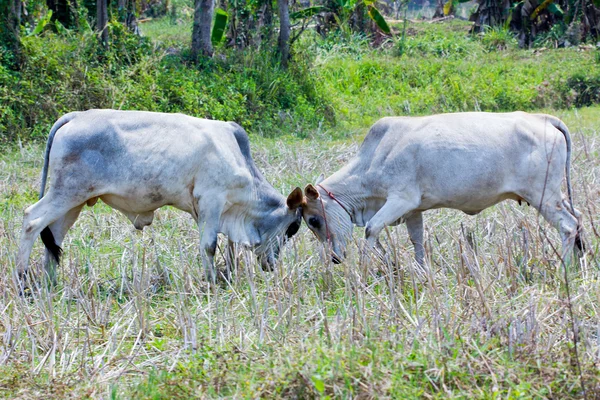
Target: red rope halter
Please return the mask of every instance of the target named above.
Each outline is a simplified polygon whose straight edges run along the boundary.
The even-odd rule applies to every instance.
[[[350,216],[350,217],[352,221],[352,216],[346,207],[335,197],[333,193],[329,191],[321,185],[317,183],[317,187],[319,187],[325,191],[332,200],[333,200],[342,207],[346,213]],[[328,242],[331,243],[331,238],[330,231],[328,226],[328,222],[324,207],[324,205],[322,197],[319,197],[321,204],[323,215],[323,216],[325,223],[326,233]]]

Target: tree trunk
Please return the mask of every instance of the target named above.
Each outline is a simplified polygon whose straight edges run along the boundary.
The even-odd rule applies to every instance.
[[[49,9],[53,10],[52,19],[51,17],[52,22],[57,21],[61,23],[64,27],[69,29],[76,26],[76,18],[73,11],[77,9],[77,5],[76,0],[46,0],[46,3]]]
[[[289,12],[289,5],[288,0],[278,0],[278,8],[280,23],[280,29],[278,45],[279,52],[281,59],[281,66],[283,69],[287,69],[290,55],[290,43],[289,45],[291,27],[290,23]]]
[[[600,7],[595,6],[592,1],[584,2],[582,21],[583,26],[583,30],[582,34],[584,39],[587,37],[595,38],[596,42],[600,36]]]
[[[99,39],[101,44],[104,48],[108,48],[108,30],[107,25],[108,21],[107,0],[97,0],[96,4],[97,6],[97,29],[99,32]]]
[[[477,12],[471,15],[470,20],[475,22],[473,29],[474,32],[480,32],[484,30],[486,26],[493,27],[503,25],[508,17],[510,12],[511,2],[507,0],[478,0],[478,7]]]
[[[259,11],[259,16],[257,24],[257,28],[258,32],[254,37],[254,46],[258,48],[261,44],[263,40],[270,42],[272,37],[273,25],[273,15],[272,0],[261,0],[262,4]]]
[[[444,16],[443,5],[444,7],[444,0],[437,0],[436,2],[436,6],[433,18],[440,18]]]
[[[192,38],[192,44],[191,51],[193,60],[197,61],[199,55],[212,56],[213,52],[213,49],[211,41],[211,29],[214,7],[214,0],[195,0],[195,8]]]
[[[20,26],[21,0],[2,0],[0,3],[0,45],[4,45],[8,50],[12,51],[15,57],[14,63],[16,67],[20,61],[20,42],[19,38]]]

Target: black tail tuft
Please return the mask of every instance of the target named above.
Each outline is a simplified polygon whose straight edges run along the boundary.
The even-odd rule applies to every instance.
[[[41,239],[45,246],[54,258],[59,265],[62,252],[61,247],[56,244],[55,239],[49,227],[45,227],[42,231],[40,235]]]
[[[587,247],[585,243],[582,239],[579,233],[578,233],[575,238],[575,240],[574,244],[576,248],[581,254],[585,253],[587,249],[586,250]]]

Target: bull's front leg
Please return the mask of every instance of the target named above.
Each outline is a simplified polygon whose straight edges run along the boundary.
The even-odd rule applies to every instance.
[[[214,260],[217,244],[221,214],[224,206],[224,201],[216,196],[213,197],[205,193],[198,201],[198,225],[201,237],[200,244],[200,251],[207,280],[212,284],[216,284],[216,272]]]
[[[394,198],[389,198],[381,209],[370,219],[366,225],[365,234],[365,238],[370,248],[375,249],[377,248],[378,236],[385,227],[391,225],[416,208],[418,203],[404,199]]]

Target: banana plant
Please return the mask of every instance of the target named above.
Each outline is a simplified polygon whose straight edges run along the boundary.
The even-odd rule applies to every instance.
[[[535,20],[539,14],[543,11],[547,9],[551,13],[559,17],[563,17],[564,13],[560,6],[553,1],[555,0],[545,0],[537,7],[535,9],[530,16],[530,20]]]
[[[220,43],[224,35],[228,20],[228,16],[227,12],[220,8],[215,9],[215,19],[211,34],[211,41],[213,45]]]
[[[48,24],[50,23],[53,12],[52,10],[48,10],[48,13],[43,17],[40,20],[36,26],[27,36],[35,36],[41,33]]]
[[[290,18],[293,20],[302,19],[309,19],[332,11],[338,21],[344,21],[354,10],[360,6],[366,7],[368,16],[384,34],[390,34],[391,30],[385,19],[376,6],[376,0],[333,0],[334,7],[323,5],[308,7],[290,14]]]
[[[375,6],[375,0],[363,0],[363,2],[367,8],[369,17],[371,18],[382,32],[389,35],[391,31],[389,26],[380,12]]]
[[[471,0],[449,0],[444,4],[443,11],[445,16],[448,16],[454,13],[454,11],[458,5],[458,4],[463,3],[464,3]]]

